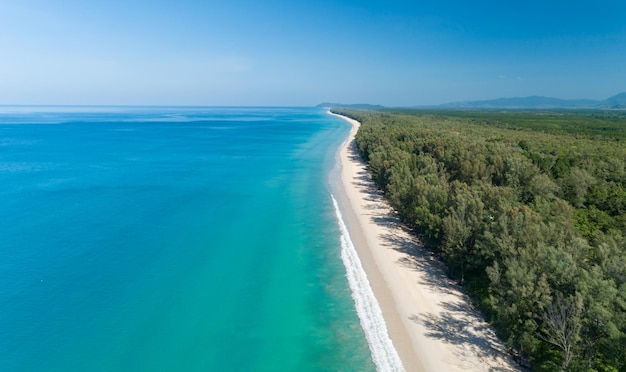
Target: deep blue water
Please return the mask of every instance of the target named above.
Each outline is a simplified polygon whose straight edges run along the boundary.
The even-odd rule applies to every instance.
[[[319,109],[273,108],[144,108],[0,107],[0,371],[117,371],[121,370],[170,371],[365,371],[375,369],[353,303],[340,256],[340,234],[328,188],[328,178],[337,148],[349,132],[349,125]]]

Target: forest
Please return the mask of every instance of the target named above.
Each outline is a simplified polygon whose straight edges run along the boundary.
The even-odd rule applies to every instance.
[[[402,219],[445,264],[449,275],[460,283],[509,347],[519,363],[538,371],[626,371],[626,116],[623,111],[448,111],[390,110],[371,111],[332,109],[336,113],[356,119],[362,123],[356,137],[357,146],[375,181]]]

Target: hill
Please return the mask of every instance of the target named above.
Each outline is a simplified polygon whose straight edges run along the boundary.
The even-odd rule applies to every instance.
[[[489,100],[469,101],[453,102],[435,106],[436,108],[477,109],[573,109],[621,109],[626,108],[626,92],[624,92],[602,101],[587,99],[563,99],[551,97],[538,96],[503,98]]]
[[[626,108],[626,92],[622,92],[601,102],[601,105],[605,108],[622,109]]]

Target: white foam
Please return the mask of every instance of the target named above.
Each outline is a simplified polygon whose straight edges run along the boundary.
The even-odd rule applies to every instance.
[[[373,360],[379,372],[396,371],[404,371],[403,365],[395,348],[388,334],[381,310],[371,288],[366,274],[361,264],[337,203],[333,195],[331,195],[341,233],[341,257],[346,269],[346,274],[351,290],[357,313],[372,355]]]

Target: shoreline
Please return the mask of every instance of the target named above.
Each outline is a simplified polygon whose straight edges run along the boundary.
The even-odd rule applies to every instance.
[[[470,300],[460,287],[447,278],[440,264],[417,240],[400,221],[372,180],[365,164],[358,153],[354,137],[360,125],[356,120],[329,112],[329,115],[336,116],[350,123],[352,127],[348,136],[338,152],[338,176],[333,189],[347,228],[376,300],[379,304],[389,337],[406,371],[515,371],[520,370],[506,353],[506,348],[497,338],[493,330],[472,306]]]

